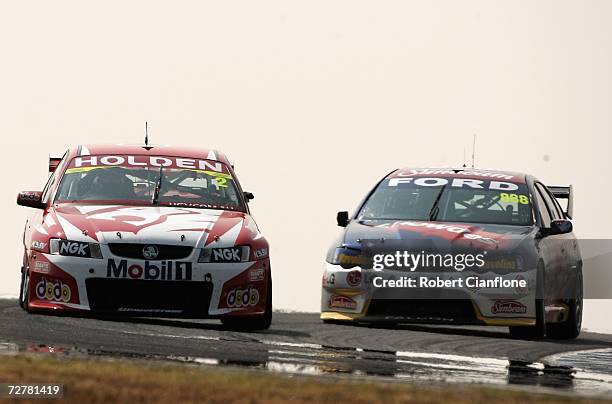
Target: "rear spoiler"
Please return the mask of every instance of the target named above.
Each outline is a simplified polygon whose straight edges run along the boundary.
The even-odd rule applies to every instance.
[[[565,212],[566,216],[571,219],[573,218],[573,198],[572,185],[567,186],[549,186],[548,188],[556,199],[560,200],[565,198],[567,201],[567,206]]]
[[[49,173],[53,173],[55,171],[62,159],[61,157],[49,157]]]

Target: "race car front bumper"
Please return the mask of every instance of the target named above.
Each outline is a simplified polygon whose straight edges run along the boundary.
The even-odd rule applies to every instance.
[[[321,319],[334,321],[430,323],[512,326],[534,325],[536,321],[535,298],[534,287],[527,290],[510,290],[479,288],[447,288],[429,291],[425,299],[422,290],[406,288],[393,294],[394,298],[390,298],[373,286],[377,272],[356,267],[346,269],[338,265],[326,263],[326,268],[322,281],[321,310]],[[508,278],[522,277],[532,286],[535,281],[535,270],[503,275]],[[451,279],[458,274],[445,272],[435,274],[442,279]],[[479,274],[483,280],[501,276],[494,273]],[[404,275],[417,277],[423,274],[409,273]]]
[[[30,260],[29,310],[45,310],[135,315],[142,316],[216,318],[228,316],[258,316],[264,314],[269,296],[270,266],[268,257],[253,261],[229,263],[198,263],[196,253],[182,260],[148,261],[115,257],[105,251],[104,259],[73,257],[40,253],[33,254]]]

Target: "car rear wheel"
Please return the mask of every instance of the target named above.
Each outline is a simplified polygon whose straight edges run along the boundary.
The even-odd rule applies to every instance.
[[[560,323],[552,323],[547,326],[547,336],[554,339],[575,339],[580,333],[581,329],[583,305],[583,284],[582,271],[580,270],[576,277],[575,293],[573,298],[568,300],[567,302],[569,313],[567,320]]]
[[[266,307],[263,315],[256,317],[229,317],[221,319],[222,324],[228,329],[238,331],[252,331],[268,329],[270,327],[272,319],[272,281],[269,277],[268,285]]]

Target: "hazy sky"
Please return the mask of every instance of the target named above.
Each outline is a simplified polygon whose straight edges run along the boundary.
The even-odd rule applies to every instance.
[[[325,251],[336,234],[335,211],[354,208],[365,192],[383,175],[400,166],[461,165],[465,145],[470,149],[472,134],[477,133],[476,165],[530,172],[549,184],[575,184],[575,228],[582,237],[608,237],[612,215],[602,208],[612,195],[603,173],[608,169],[612,142],[612,1],[466,1],[257,1],[222,2],[148,1],[56,1],[2,2],[0,10],[0,131],[4,172],[0,203],[5,219],[2,243],[6,257],[0,276],[0,294],[17,294],[21,248],[21,234],[27,209],[15,206],[17,191],[41,189],[45,180],[48,154],[59,155],[72,143],[141,143],[145,119],[150,122],[151,141],[161,144],[192,145],[222,149],[234,162],[243,187],[257,195],[252,205],[254,215],[271,244],[276,308],[315,310],[319,308],[321,276]],[[587,327],[608,316],[592,310],[587,316]]]

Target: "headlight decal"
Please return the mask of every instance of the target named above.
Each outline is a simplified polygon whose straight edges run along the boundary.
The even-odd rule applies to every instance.
[[[205,248],[201,250],[198,262],[203,263],[220,263],[243,262],[249,261],[250,255],[250,246],[235,246],[237,247],[215,248]]]
[[[102,255],[100,245],[96,243],[91,243],[58,239],[51,239],[49,245],[50,253],[56,255],[69,256],[85,258],[92,258],[101,259]]]
[[[362,254],[361,250],[344,246],[336,248],[331,259],[331,264],[339,265],[344,268],[347,269],[357,266],[363,266],[366,262],[365,258]]]

